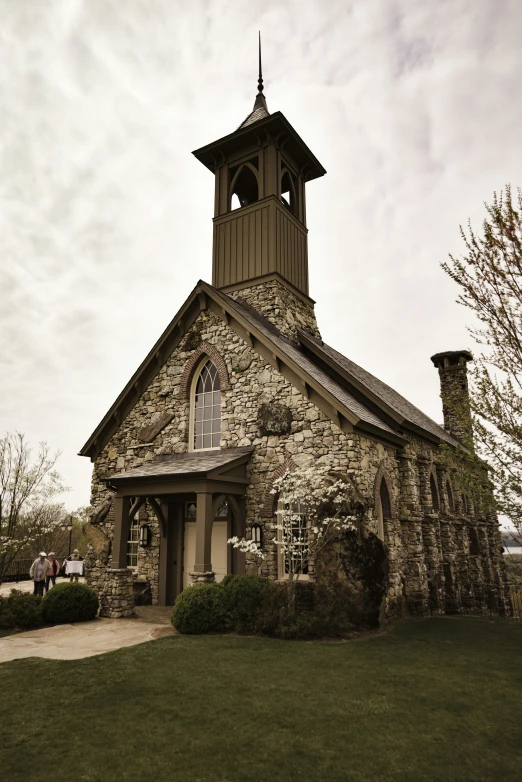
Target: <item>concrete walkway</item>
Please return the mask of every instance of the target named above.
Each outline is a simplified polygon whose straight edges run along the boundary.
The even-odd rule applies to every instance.
[[[170,623],[171,608],[145,606],[136,609],[136,617],[125,619],[96,619],[92,621],[75,624],[58,625],[16,634],[0,639],[0,663],[30,657],[37,657],[60,660],[73,660],[97,655],[175,634],[174,629]]]

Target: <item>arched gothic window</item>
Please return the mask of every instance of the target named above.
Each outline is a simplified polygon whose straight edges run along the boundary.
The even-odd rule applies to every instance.
[[[309,555],[308,524],[304,505],[300,502],[296,502],[291,505],[280,498],[277,513],[278,579],[288,579],[291,572],[302,580],[309,580]]]
[[[390,497],[386,481],[384,477],[382,477],[379,488],[379,491],[377,507],[378,536],[381,541],[384,541],[384,523],[385,519],[390,519],[392,515]]]
[[[434,511],[438,511],[440,507],[438,491],[435,478],[432,472],[430,475],[430,489],[431,493],[432,507]]]
[[[290,210],[292,214],[296,214],[296,195],[295,186],[290,172],[285,168],[282,173],[281,182],[281,200],[284,206]]]
[[[202,450],[220,447],[221,429],[221,402],[220,379],[216,367],[210,359],[204,359],[199,370],[195,375],[192,386],[191,401],[191,413],[192,427],[191,438],[192,450]]]
[[[259,197],[258,188],[258,181],[252,164],[246,163],[237,170],[233,176],[231,184],[231,197],[230,209],[231,211],[248,205],[257,201]]]

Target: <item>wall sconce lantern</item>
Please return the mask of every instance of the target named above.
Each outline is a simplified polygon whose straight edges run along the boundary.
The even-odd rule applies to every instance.
[[[262,531],[261,527],[258,523],[254,523],[251,528],[251,539],[261,550],[262,546]]]
[[[150,545],[151,533],[149,526],[145,524],[140,527],[140,547],[147,547]]]

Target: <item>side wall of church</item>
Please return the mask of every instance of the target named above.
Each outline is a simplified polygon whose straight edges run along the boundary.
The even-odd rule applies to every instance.
[[[394,614],[405,603],[411,611],[442,610],[457,599],[457,585],[466,580],[470,594],[479,582],[502,579],[495,520],[462,514],[458,504],[451,509],[445,494],[444,474],[437,474],[440,496],[439,508],[434,510],[428,481],[436,459],[436,447],[415,439],[400,452],[355,433],[346,434],[212,312],[203,311],[96,460],[93,472],[91,504],[95,510],[103,507],[113,495],[103,480],[115,473],[149,462],[159,455],[187,452],[189,435],[189,402],[180,392],[185,365],[203,340],[211,344],[225,359],[231,387],[222,391],[222,447],[255,446],[246,472],[250,482],[246,493],[247,529],[256,521],[262,525],[269,553],[261,568],[264,575],[277,578],[276,546],[273,541],[273,496],[269,493],[284,464],[291,460],[298,466],[317,463],[350,475],[368,503],[367,528],[377,533],[377,515],[374,503],[376,480],[384,474],[391,489],[392,516],[384,520],[389,565],[388,614]],[[157,603],[160,529],[153,511],[141,510],[140,521],[147,520],[153,534],[150,547],[140,548],[134,582],[150,585],[152,602]],[[291,424],[285,434],[263,434],[260,405],[282,405],[290,411]],[[91,583],[103,587],[108,560],[91,552],[88,561]],[[138,435],[142,429],[167,413],[174,417],[149,444],[141,444]],[[469,525],[478,526],[479,553],[471,555]],[[112,538],[112,510],[99,526]]]

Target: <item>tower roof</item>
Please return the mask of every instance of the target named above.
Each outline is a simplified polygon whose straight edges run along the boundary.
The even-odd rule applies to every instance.
[[[235,152],[241,147],[250,147],[258,148],[265,144],[272,143],[275,138],[280,145],[285,144],[285,151],[291,156],[306,182],[322,176],[326,173],[325,169],[281,112],[275,112],[249,122],[245,121],[242,126],[232,133],[212,143],[193,151],[194,156],[213,173],[222,165],[229,155]]]
[[[255,99],[253,110],[240,125],[238,129],[245,127],[269,116],[270,113],[267,107],[266,99],[263,93],[264,85],[263,86],[261,51],[261,43],[260,32],[259,35],[259,63],[258,86],[258,92]]]
[[[271,115],[267,107],[265,96],[261,94],[255,97],[256,98],[253,110],[239,126],[238,130],[250,125]]]

